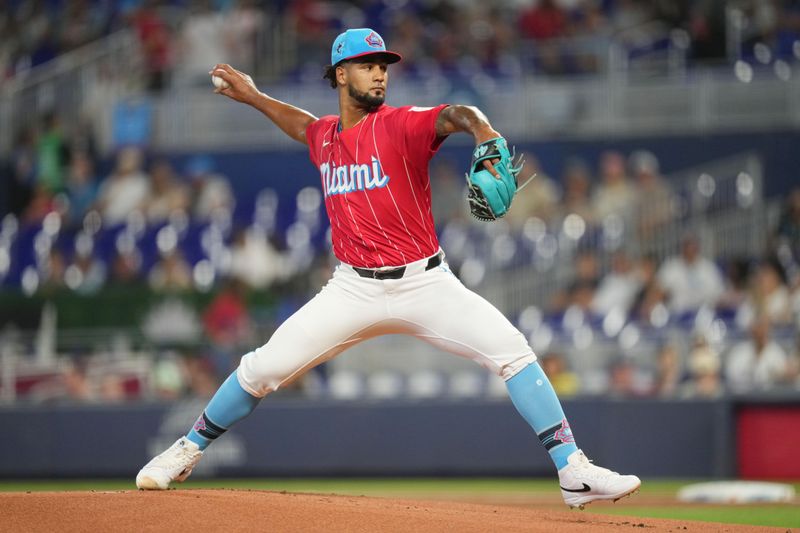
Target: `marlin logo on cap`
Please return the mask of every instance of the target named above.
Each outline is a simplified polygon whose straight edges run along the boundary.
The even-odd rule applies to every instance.
[[[345,43],[342,41],[343,42],[339,42],[336,48],[336,52],[337,54],[341,54]]]
[[[382,48],[384,45],[383,41],[379,35],[375,32],[373,30],[369,35],[365,37],[365,40],[369,46],[376,48]]]

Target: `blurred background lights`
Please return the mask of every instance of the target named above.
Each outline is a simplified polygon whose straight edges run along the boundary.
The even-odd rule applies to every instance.
[[[753,70],[752,66],[748,63],[741,60],[737,60],[734,66],[734,73],[738,80],[744,83],[750,83],[753,79]]]

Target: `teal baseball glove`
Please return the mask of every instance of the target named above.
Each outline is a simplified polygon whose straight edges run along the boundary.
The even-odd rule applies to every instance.
[[[468,187],[468,200],[471,213],[475,218],[484,221],[492,221],[505,216],[518,189],[517,177],[523,166],[521,160],[514,161],[514,154],[509,152],[506,140],[502,136],[480,143],[474,150],[470,167],[470,172],[466,175]],[[499,180],[482,166],[485,160],[499,160],[493,166],[500,176]]]

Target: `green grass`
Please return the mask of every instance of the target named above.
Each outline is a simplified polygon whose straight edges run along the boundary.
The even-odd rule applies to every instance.
[[[492,501],[502,501],[503,495],[514,496],[514,504],[520,504],[520,496],[530,495],[532,503],[541,503],[543,495],[550,497],[544,501],[554,501],[558,496],[556,479],[514,479],[492,478],[466,479],[433,479],[421,478],[399,479],[297,479],[191,480],[180,486],[184,488],[220,488],[261,490],[415,498],[438,497],[442,499],[452,498],[479,498],[491,497]],[[637,505],[635,497],[612,505],[598,505],[587,508],[592,513],[687,520],[695,520],[738,524],[800,528],[800,508],[796,505],[676,505],[647,505],[646,500]],[[0,480],[0,491],[39,491],[130,490],[134,488],[132,480],[30,480],[8,481]],[[642,497],[655,496],[661,499],[673,498],[679,488],[694,480],[645,480],[641,493]],[[800,483],[794,483],[795,489],[800,495]]]
[[[722,505],[695,507],[687,504],[679,507],[675,506],[621,506],[617,505],[613,507],[603,507],[602,514],[607,514],[679,520],[693,520],[747,525],[772,526],[789,528],[800,527],[800,509],[795,505],[787,504],[757,505]]]

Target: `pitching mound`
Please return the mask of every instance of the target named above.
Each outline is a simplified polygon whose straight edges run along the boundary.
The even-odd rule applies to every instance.
[[[105,492],[15,493],[0,493],[0,524],[5,532],[86,532],[206,531],[245,532],[261,531],[388,532],[449,531],[460,532],[617,532],[629,529],[665,532],[737,532],[770,530],[763,528],[686,521],[607,516],[578,511],[546,511],[508,506],[496,506],[455,502],[402,500],[380,498],[232,490],[175,490],[164,492],[114,491]]]

